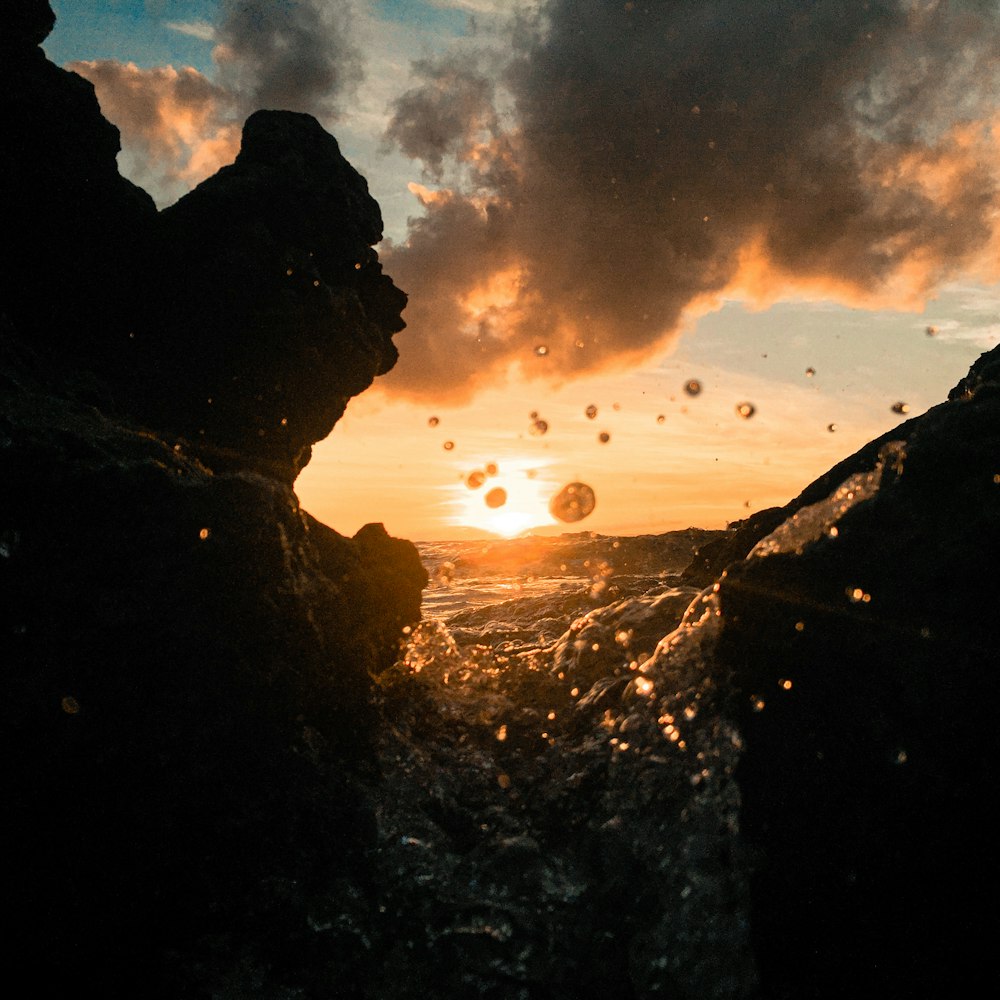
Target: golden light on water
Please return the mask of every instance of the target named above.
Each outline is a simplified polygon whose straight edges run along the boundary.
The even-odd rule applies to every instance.
[[[544,467],[537,459],[505,458],[489,481],[491,488],[505,491],[506,499],[502,506],[492,507],[488,505],[482,490],[468,488],[464,472],[461,480],[446,488],[450,495],[447,501],[450,511],[447,520],[450,525],[476,529],[509,538],[536,528],[552,526],[557,523],[549,511],[549,500],[560,489],[560,484],[546,477]],[[472,467],[484,468],[485,462],[472,462]]]

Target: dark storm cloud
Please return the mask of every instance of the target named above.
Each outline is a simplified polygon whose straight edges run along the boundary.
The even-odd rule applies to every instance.
[[[350,39],[354,5],[346,0],[221,0],[222,20],[216,32],[217,47],[214,54],[223,85],[237,96],[246,113],[262,108],[292,110],[327,116],[336,114],[342,94],[348,93],[362,78],[362,56]]]
[[[394,249],[386,266],[410,297],[400,365],[387,381],[399,392],[464,392],[516,361],[528,374],[571,374],[634,361],[661,350],[682,321],[734,286],[763,302],[795,289],[858,303],[911,303],[943,280],[979,263],[995,236],[997,197],[996,95],[1000,81],[1000,20],[997,3],[872,0],[866,3],[789,0],[652,0],[612,4],[602,0],[548,0],[537,23],[520,22],[503,78],[514,115],[502,133],[473,60],[419,65],[415,87],[397,101],[388,135],[448,183],[449,192],[424,193],[427,216],[414,224],[406,245]]]
[[[414,159],[419,159],[433,176],[440,177],[445,156],[461,159],[469,155],[484,133],[496,134],[497,118],[494,108],[494,81],[478,70],[476,64],[482,60],[489,61],[488,53],[480,53],[475,57],[449,57],[437,62],[423,60],[413,63],[412,75],[421,82],[394,101],[394,113],[386,134],[386,140],[397,144],[402,152]]]

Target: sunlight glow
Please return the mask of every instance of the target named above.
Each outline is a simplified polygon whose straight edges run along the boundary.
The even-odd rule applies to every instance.
[[[456,466],[463,478],[458,484],[446,487],[450,495],[446,502],[451,512],[447,518],[447,523],[465,528],[475,528],[505,537],[513,537],[534,528],[550,526],[557,523],[549,512],[549,500],[558,491],[559,485],[545,475],[545,461],[523,458],[506,458],[495,476],[489,477],[481,488],[469,489],[465,482],[468,473],[487,464],[487,460],[472,464],[468,469]],[[497,487],[503,488],[507,494],[507,500],[500,508],[490,508],[485,501],[486,492]]]

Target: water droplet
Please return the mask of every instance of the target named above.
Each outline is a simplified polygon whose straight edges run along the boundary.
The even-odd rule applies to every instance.
[[[318,279],[313,281],[313,287],[317,287],[318,288],[320,284],[320,282]]]
[[[362,266],[361,262],[356,262],[354,265],[355,270],[361,270]]]
[[[932,337],[936,336],[939,331],[938,327],[934,325],[928,325],[926,328],[926,335]]]
[[[589,404],[584,411],[587,418],[592,420],[595,419],[598,413],[598,409],[596,405],[592,404]]]
[[[748,402],[742,402],[736,405],[736,411],[739,416],[745,419],[751,418],[756,412],[754,405]]]
[[[505,741],[507,738],[507,728],[506,724],[502,724],[498,729],[496,733],[496,739],[501,742]]]
[[[806,377],[811,378],[815,376],[816,372],[815,368],[809,366],[805,371]]]
[[[603,444],[609,443],[610,439],[610,434],[607,432],[601,432],[598,436],[598,441]]]
[[[449,451],[453,450],[455,446],[451,439],[443,443],[444,450]]]
[[[429,417],[427,422],[429,427],[434,427],[438,426],[439,422],[439,418],[436,416]]]
[[[484,472],[480,470],[475,470],[466,477],[466,486],[471,490],[479,489],[484,483],[486,479],[486,476]]]
[[[80,706],[77,700],[72,696],[64,696],[61,701],[61,707],[64,713],[71,715],[79,714],[80,710]]]
[[[836,432],[838,428],[836,423],[829,423],[827,427],[828,432],[832,433]]]
[[[505,504],[507,499],[507,495],[506,490],[501,487],[495,487],[485,495],[484,500],[487,506],[493,509],[499,508]]]
[[[793,682],[789,679],[781,679],[778,683],[781,688],[786,691],[791,690],[793,686]]]
[[[206,527],[202,527],[199,532],[199,537],[201,540],[205,540],[209,538],[210,534],[210,529]]]
[[[542,436],[547,432],[549,424],[545,420],[537,419],[531,424],[530,433],[535,436]]]
[[[654,690],[654,684],[652,680],[647,677],[638,677],[635,681],[635,687],[638,694],[643,695],[648,695]]]
[[[505,790],[510,788],[511,784],[511,780],[508,774],[504,773],[499,773],[497,776],[497,783],[500,788]]]
[[[538,411],[531,411],[529,414],[529,419],[533,421],[538,419]]]
[[[898,401],[891,406],[891,411],[897,414],[905,414],[909,412],[910,408],[908,404],[902,401]]]
[[[578,482],[572,482],[563,487],[550,501],[549,508],[551,514],[558,520],[570,523],[579,521],[585,518],[595,509],[596,499],[593,489],[584,483]]]
[[[547,356],[549,353],[549,349],[547,345],[542,344],[535,346],[534,351],[535,355],[541,357]]]
[[[693,397],[700,394],[702,390],[702,384],[697,379],[691,379],[684,383],[684,390],[688,395]]]
[[[498,468],[497,464],[490,462],[485,467],[485,471],[487,476],[496,476],[498,472]]]
[[[797,621],[794,627],[797,632],[802,632],[805,630],[806,626],[804,621]]]
[[[664,414],[659,414],[656,418],[657,424],[662,424],[665,422],[666,418]]]

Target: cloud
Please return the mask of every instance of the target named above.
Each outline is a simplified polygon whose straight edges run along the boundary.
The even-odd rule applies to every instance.
[[[351,40],[350,24],[357,6],[348,0],[333,4],[317,0],[221,0],[222,19],[216,31],[217,46],[213,52],[222,85],[238,96],[246,114],[260,108],[293,110],[330,118],[338,113],[340,99],[362,80],[362,56]]]
[[[150,190],[161,204],[171,202],[234,158],[239,149],[240,129],[233,117],[233,96],[190,67],[178,70],[170,66],[144,70],[133,64],[107,60],[73,62],[68,67],[91,81],[96,89],[104,115],[119,127],[123,138],[123,171],[136,182]]]
[[[214,26],[206,21],[200,20],[190,22],[165,22],[165,27],[170,30],[205,41],[214,41],[216,36]]]
[[[414,86],[398,98],[386,136],[422,164],[439,189],[417,188],[425,214],[412,222],[406,243],[393,247],[385,266],[410,297],[400,363],[385,381],[397,393],[459,396],[501,379],[508,368],[556,380],[637,361],[663,352],[686,320],[736,294],[763,304],[791,294],[825,297],[856,305],[914,306],[947,279],[996,276],[1000,134],[995,98],[1000,82],[1000,15],[995,4],[979,0],[873,0],[865,4],[787,0],[639,0],[611,5],[601,0],[547,0],[538,15],[519,14],[502,47],[503,70],[484,75],[482,53],[462,50],[414,66]]]
[[[331,121],[337,118],[347,97],[362,78],[362,55],[352,40],[352,20],[360,8],[351,0],[332,4],[319,0],[222,0],[218,25],[201,22],[170,22],[169,29],[216,42],[212,55],[217,68],[215,81],[190,67],[178,69],[171,66],[142,69],[133,64],[107,60],[74,62],[69,67],[94,83],[103,112],[122,131],[123,172],[149,191],[160,205],[169,204],[236,155],[243,120],[259,108],[305,111]]]

